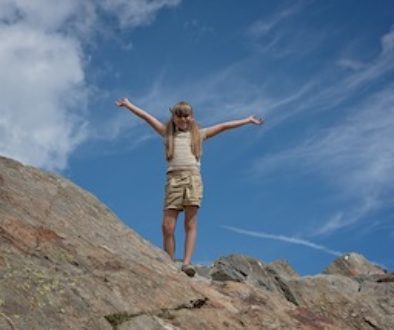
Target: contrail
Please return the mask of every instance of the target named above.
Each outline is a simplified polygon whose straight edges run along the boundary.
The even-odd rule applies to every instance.
[[[250,231],[234,227],[228,226],[220,226],[223,228],[244,235],[257,237],[276,240],[282,241],[293,244],[303,245],[313,249],[320,250],[324,252],[336,256],[340,256],[344,254],[339,251],[332,250],[324,246],[302,239],[280,235],[276,235],[260,232]]]

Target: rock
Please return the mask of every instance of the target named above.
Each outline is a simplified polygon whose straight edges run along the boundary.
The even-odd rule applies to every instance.
[[[208,274],[211,279],[217,281],[228,281],[243,282],[262,289],[273,292],[276,292],[282,295],[289,301],[295,304],[297,304],[289,289],[286,280],[293,278],[297,278],[298,274],[284,261],[277,261],[271,264],[266,264],[254,258],[240,255],[232,255],[219,258],[214,264]]]
[[[213,266],[199,265],[194,265],[195,267],[196,273],[201,277],[208,278],[206,279],[210,278],[210,274],[211,268]]]
[[[206,299],[189,284],[190,283],[163,251],[157,248],[126,227],[113,213],[93,196],[65,179],[53,174],[46,173],[5,158],[0,158],[0,258],[0,307],[2,313],[12,319],[18,329],[75,329],[79,328],[110,329],[106,316],[122,313],[137,315],[149,312],[153,314],[164,309],[176,309],[186,305],[192,300]]]
[[[275,273],[282,278],[290,279],[293,278],[298,278],[299,274],[289,265],[287,261],[283,260],[277,260],[266,266],[271,272],[271,273]]]
[[[121,322],[117,325],[115,321],[114,326],[119,330],[131,330],[135,329],[154,330],[175,330],[179,328],[173,326],[169,323],[164,322],[162,319],[154,315],[139,315],[141,316],[136,316],[129,319],[127,321]]]
[[[249,267],[254,267],[250,264],[250,260],[253,263],[257,263],[256,260],[243,256],[232,255],[227,257],[222,257],[215,262],[212,268],[209,273],[209,275],[213,280],[222,281],[230,280],[233,281],[241,282],[245,281],[248,276],[252,273],[252,269]]]
[[[354,277],[362,275],[368,275],[366,276],[375,275],[384,275],[387,271],[380,267],[371,263],[365,258],[361,255],[356,253],[348,253],[341,257],[336,259],[332,264],[328,266],[324,272],[326,274],[337,274]]]
[[[226,283],[239,282],[253,286],[271,293],[271,297],[280,295],[293,305],[298,307],[290,313],[294,318],[302,321],[304,325],[319,328],[325,328],[329,325],[342,324],[345,328],[356,329],[372,328],[381,329],[390,328],[394,323],[394,288],[392,274],[374,265],[362,256],[354,253],[340,258],[333,263],[325,273],[313,276],[300,277],[285,261],[276,261],[271,264],[266,264],[248,256],[233,255],[219,258],[213,265],[208,273],[212,280]]]
[[[347,328],[360,329],[371,327],[382,329],[390,328],[394,323],[394,286],[392,280],[392,274],[374,265],[362,256],[353,253],[338,259],[333,264],[325,273],[318,275],[301,277],[285,262],[275,262],[270,265],[265,264],[246,256],[232,256],[219,258],[212,268],[214,280],[243,282],[281,295],[289,302],[299,307],[297,319],[312,323],[317,321],[314,326],[319,327],[319,322],[335,324],[335,323],[346,324]],[[218,272],[228,275],[226,279],[224,275],[218,277]],[[234,279],[232,274],[236,274]]]
[[[220,258],[211,266],[197,267],[197,275],[192,279],[187,277],[165,253],[145,240],[121,222],[109,209],[93,196],[64,178],[0,157],[0,329],[149,329],[153,330],[172,329],[389,329],[394,327],[394,285],[392,273],[371,264],[360,255],[345,261],[341,260],[329,267],[327,273],[314,276],[300,277],[286,261],[278,261],[268,264],[248,256],[233,255]]]
[[[331,320],[335,319],[340,324],[346,325],[346,328],[355,329],[369,329],[372,323],[365,320],[374,320],[375,329],[391,329],[394,323],[393,285],[387,286],[383,285],[364,292],[360,291],[360,286],[358,282],[350,277],[339,275],[328,275],[322,274],[314,276],[308,276],[288,282],[288,285],[299,306],[307,309],[315,314],[323,316]],[[392,301],[391,307],[389,301]]]

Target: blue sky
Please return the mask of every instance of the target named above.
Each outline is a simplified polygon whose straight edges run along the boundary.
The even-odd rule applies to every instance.
[[[0,154],[61,174],[91,192],[112,209],[126,224],[157,246],[161,246],[161,221],[165,165],[162,140],[144,123],[113,104],[116,99],[124,96],[165,122],[169,117],[168,108],[180,100],[187,100],[194,106],[196,118],[203,127],[226,120],[242,118],[252,114],[265,117],[266,122],[262,127],[246,126],[218,136],[205,142],[202,169],[206,195],[199,215],[198,240],[194,257],[195,263],[209,263],[223,255],[238,253],[254,256],[266,262],[284,258],[301,274],[317,274],[339,255],[353,250],[390,269],[394,269],[394,148],[394,3],[389,0],[278,1],[116,0],[72,0],[60,3],[47,0],[23,1],[0,0],[0,67],[2,86],[0,90]],[[177,228],[177,256],[181,258],[183,246],[182,217]]]

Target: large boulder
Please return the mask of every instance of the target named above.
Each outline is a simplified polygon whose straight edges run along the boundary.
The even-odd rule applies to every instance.
[[[8,159],[1,158],[0,166],[0,311],[16,324],[18,329],[76,329],[80,328],[101,329],[111,329],[111,322],[116,323],[120,315],[140,315],[168,309],[188,308],[192,302],[204,301],[205,297],[191,286],[189,281],[179,272],[167,255],[128,228],[105,206],[93,196],[62,177],[37,170]],[[5,317],[0,319],[0,328],[4,329]]]

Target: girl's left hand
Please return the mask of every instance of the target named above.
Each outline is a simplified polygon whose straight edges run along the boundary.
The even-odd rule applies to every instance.
[[[264,123],[264,119],[260,117],[257,117],[253,115],[253,116],[248,117],[249,122],[256,125],[260,125]]]

